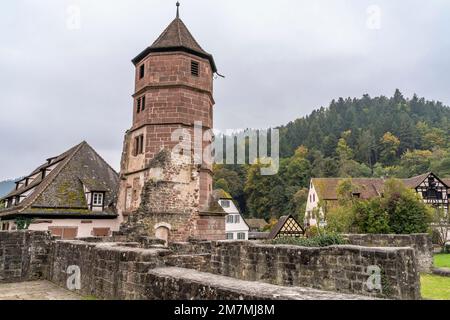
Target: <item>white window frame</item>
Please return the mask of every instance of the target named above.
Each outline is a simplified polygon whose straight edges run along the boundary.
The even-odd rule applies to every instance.
[[[240,215],[234,215],[234,222],[235,224],[239,224],[240,222]]]
[[[239,232],[237,235],[237,239],[240,240],[246,240],[246,236],[244,232]]]
[[[92,195],[92,206],[98,207],[103,206],[104,202],[104,194],[100,192],[93,192]]]
[[[234,219],[233,215],[227,215],[226,219],[226,223],[228,224],[232,224],[234,223]]]
[[[226,240],[234,240],[234,233],[230,232],[228,233],[226,233]]]

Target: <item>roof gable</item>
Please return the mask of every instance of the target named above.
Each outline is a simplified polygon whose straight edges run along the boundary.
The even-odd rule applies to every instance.
[[[304,231],[302,227],[292,215],[287,216],[282,216],[277,223],[272,229],[267,239],[275,239],[280,236],[295,237],[299,237],[303,235]]]

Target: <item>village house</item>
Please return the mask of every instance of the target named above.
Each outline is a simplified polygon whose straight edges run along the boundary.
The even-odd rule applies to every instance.
[[[17,181],[15,189],[3,198],[4,208],[0,209],[0,230],[17,230],[19,221],[31,223],[28,230],[49,231],[54,235],[67,239],[96,236],[108,236],[119,229],[120,222],[115,209],[115,204],[118,185],[118,175],[87,142],[83,142],[58,156],[49,158],[41,165],[29,174]]]
[[[324,208],[330,208],[337,205],[338,199],[338,195],[337,191],[339,184],[345,179],[341,178],[312,178],[310,184],[305,216],[305,223],[312,226],[317,225],[318,221],[322,225],[327,224],[324,220]],[[442,208],[448,212],[449,208],[450,178],[440,178],[431,172],[407,179],[401,179],[405,186],[415,190],[425,203]],[[365,200],[382,195],[384,186],[386,179],[380,178],[352,178],[351,181],[354,187],[353,194],[354,197]],[[321,217],[320,222],[316,217]]]
[[[226,240],[249,240],[249,227],[236,206],[230,194],[221,189],[214,191],[214,195],[215,199],[218,199],[218,202],[224,211],[226,212],[225,222]]]

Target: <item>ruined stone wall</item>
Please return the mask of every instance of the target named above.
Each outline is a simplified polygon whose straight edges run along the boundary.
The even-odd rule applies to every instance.
[[[323,248],[310,248],[294,246],[278,246],[245,242],[217,242],[212,245],[211,271],[218,274],[244,280],[259,281],[286,286],[297,286],[310,287],[318,289],[374,296],[379,296],[397,299],[420,299],[420,280],[413,248],[373,248],[353,246],[334,246]],[[368,289],[367,282],[369,278],[368,266],[378,266],[381,270],[382,291]]]
[[[145,288],[147,281],[147,275],[148,271],[154,268],[164,266],[164,256],[170,253],[167,249],[149,249],[135,248],[113,243],[87,243],[79,241],[56,241],[54,245],[52,260],[50,267],[49,280],[63,287],[66,287],[69,275],[67,272],[69,266],[77,266],[80,268],[81,284],[81,289],[76,291],[83,295],[90,295],[104,299],[145,299]]]
[[[195,287],[191,287],[192,281],[182,280],[190,273],[190,269],[211,273],[210,277],[214,278],[214,274],[250,281],[257,281],[276,285],[306,287],[328,291],[398,299],[420,299],[420,281],[414,249],[409,247],[403,248],[373,248],[347,245],[322,248],[309,248],[294,246],[277,246],[251,242],[207,242],[175,243],[164,249],[158,241],[120,242],[112,243],[105,239],[99,240],[92,238],[87,241],[56,241],[46,232],[19,231],[17,232],[0,232],[0,282],[16,282],[43,279],[49,280],[63,287],[67,287],[67,281],[71,274],[70,267],[79,268],[81,279],[81,289],[77,291],[83,295],[92,295],[102,299],[150,299],[156,297],[180,296],[169,290],[181,290],[186,297],[195,297],[199,294],[195,289],[208,288],[208,283],[204,284],[194,276]],[[382,291],[372,290],[367,285],[369,277],[368,270],[370,266],[380,267]],[[168,267],[177,267],[182,277],[170,276],[168,282],[159,286],[153,286],[153,281],[157,280],[166,281],[167,273],[160,271]],[[210,298],[226,298],[230,295],[218,292],[212,292]],[[162,287],[169,292],[158,292]],[[154,269],[160,269],[155,274]],[[238,291],[232,294],[240,295]]]
[[[51,247],[52,238],[48,232],[28,231],[18,231],[14,232],[0,231],[0,283],[5,282],[18,282],[36,280],[48,277],[49,255]]]
[[[345,236],[349,244],[370,247],[413,247],[417,261],[419,272],[430,272],[433,265],[433,247],[431,237],[429,234],[412,234],[408,235],[386,234],[350,234]]]

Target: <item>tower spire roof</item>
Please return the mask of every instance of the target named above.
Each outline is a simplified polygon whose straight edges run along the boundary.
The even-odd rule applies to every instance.
[[[177,2],[177,12],[176,17],[162,33],[151,46],[147,48],[131,61],[135,64],[139,63],[144,58],[151,52],[160,52],[183,51],[196,55],[209,60],[210,61],[213,72],[218,72],[212,55],[206,52],[197,42],[179,16],[179,2]]]

